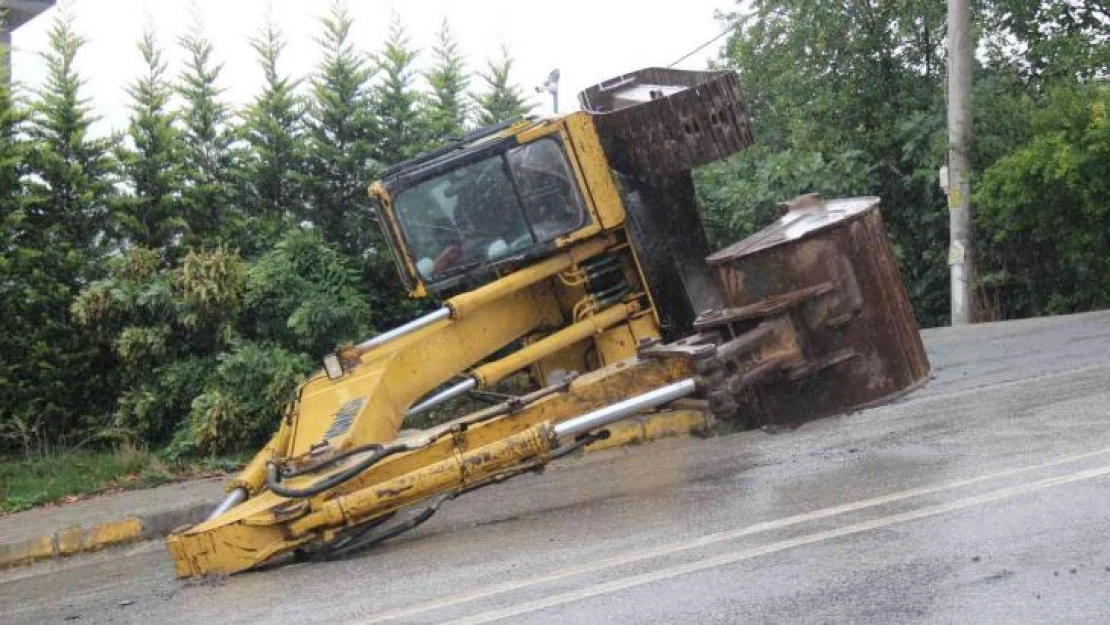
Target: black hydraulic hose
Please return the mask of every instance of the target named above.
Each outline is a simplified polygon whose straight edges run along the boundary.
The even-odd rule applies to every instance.
[[[611,263],[596,268],[592,268],[586,271],[587,281],[592,281],[608,273],[621,270],[623,269],[619,263]]]
[[[452,494],[439,497],[417,515],[399,524],[380,530],[369,535],[363,532],[340,546],[328,549],[320,556],[324,559],[335,558],[340,558],[368,548],[412,530],[431,519],[446,500],[454,498],[458,494]],[[379,524],[375,524],[370,530],[377,529]]]
[[[353,533],[345,537],[340,539],[334,544],[324,546],[311,556],[314,560],[324,560],[333,557],[337,554],[344,553],[355,543],[394,517],[396,513],[395,510],[367,523],[365,527],[360,527]]]
[[[277,465],[273,463],[268,464],[267,477],[267,486],[274,493],[284,497],[293,498],[305,498],[314,496],[341,484],[355,477],[386,457],[408,450],[408,446],[398,446],[394,447],[384,447],[374,451],[365,459],[340,472],[323,479],[304,489],[297,489],[287,488],[281,485],[281,479]]]
[[[474,491],[502,482],[512,476],[542,469],[542,465],[531,467],[520,472],[483,482],[439,497],[417,515],[401,523],[373,532],[396,513],[391,512],[372,523],[369,527],[346,539],[340,544],[326,548],[318,557],[322,559],[340,558],[368,548],[412,530],[431,519],[445,502]],[[603,440],[609,437],[610,433],[606,428],[599,431],[579,436],[573,444],[558,450],[551,456],[551,460],[562,458],[598,440]]]
[[[280,474],[283,479],[287,479],[310,473],[313,473],[325,468],[332,466],[352,456],[371,451],[379,452],[383,449],[383,445],[374,443],[357,447],[315,464],[298,469],[284,469],[280,470]]]
[[[603,430],[578,437],[575,443],[566,447],[559,449],[551,455],[551,459],[554,460],[564,457],[597,441],[609,438],[610,434],[609,430],[603,428]]]

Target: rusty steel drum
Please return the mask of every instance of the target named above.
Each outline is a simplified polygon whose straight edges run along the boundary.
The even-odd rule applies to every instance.
[[[756,234],[706,258],[717,271],[727,308],[704,313],[695,324],[702,331],[728,327],[736,343],[748,343],[733,351],[749,353],[740,364],[744,378],[730,385],[735,416],[751,425],[789,424],[857,410],[891,400],[924,385],[931,372],[913,312],[881,219],[878,197],[866,197],[828,201],[810,194],[784,204],[782,218]]]

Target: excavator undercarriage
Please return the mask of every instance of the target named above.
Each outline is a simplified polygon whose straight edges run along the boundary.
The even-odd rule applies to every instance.
[[[324,369],[301,385],[274,437],[227,487],[228,497],[206,522],[180,529],[166,540],[180,577],[236,573],[282,556],[329,557],[372,546],[421,524],[450,499],[542,467],[603,439],[624,420],[647,412],[729,422],[738,426],[791,425],[888,401],[926,383],[929,367],[874,197],[829,201],[813,194],[782,204],[782,218],[758,233],[710,256],[695,204],[691,170],[750,145],[751,133],[739,86],[731,73],[648,69],[604,82],[579,95],[584,110],[559,118],[521,121],[483,130],[385,172],[370,189],[403,282],[413,297],[433,297],[443,305],[423,317],[358,344],[346,344],[324,358]],[[499,389],[510,378],[528,385],[499,402],[420,431],[402,431],[406,418],[449,407],[465,395]]]

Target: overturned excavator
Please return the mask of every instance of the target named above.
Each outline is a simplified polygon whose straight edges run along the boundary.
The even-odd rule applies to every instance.
[[[178,577],[236,573],[287,555],[332,557],[372,546],[417,526],[454,497],[522,475],[599,441],[634,418],[663,418],[699,429],[715,419],[741,426],[793,424],[889,401],[924,384],[930,369],[874,196],[830,201],[814,194],[785,202],[779,220],[749,238],[710,254],[695,203],[691,169],[739,151],[751,143],[749,118],[734,74],[652,68],[610,79],[579,94],[582,111],[555,118],[520,120],[483,129],[386,171],[369,189],[404,285],[412,296],[433,298],[441,304],[431,313],[361,343],[344,345],[324,358],[323,369],[300,386],[272,439],[227,486],[227,497],[207,521],[179,530],[167,539]],[[402,432],[406,418],[430,410],[445,411],[475,393],[499,400],[425,430]],[[492,396],[510,377],[516,392]]]

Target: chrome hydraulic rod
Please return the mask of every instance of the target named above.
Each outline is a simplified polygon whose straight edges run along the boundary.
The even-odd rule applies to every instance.
[[[553,428],[556,438],[564,438],[587,433],[647,409],[655,407],[694,393],[697,385],[693,377],[682,380],[579,416],[557,424]]]
[[[416,415],[444,402],[464,394],[469,391],[477,387],[477,381],[473,378],[468,377],[467,379],[445,390],[431,396],[427,399],[411,407],[406,413],[406,417]]]
[[[444,307],[434,311],[360,343],[356,347],[361,353],[382,345],[426,327],[451,316],[450,308]]]
[[[208,517],[210,519],[217,517],[238,505],[248,498],[248,493],[246,489],[242,488],[235,488],[229,492],[222,502],[212,511]]]

